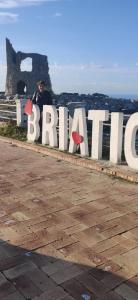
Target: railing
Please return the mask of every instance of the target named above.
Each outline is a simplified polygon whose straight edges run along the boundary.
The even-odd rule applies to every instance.
[[[5,121],[12,120],[16,121],[17,120],[16,115],[16,104],[12,104],[8,103],[10,102],[6,103],[6,100],[5,103],[1,102],[0,103],[0,121]]]
[[[104,122],[103,123],[103,135],[102,152],[102,157],[105,159],[109,159],[110,153],[110,142],[111,124],[111,113],[109,113],[109,120]],[[92,121],[90,121],[89,122],[88,117],[86,113],[87,130],[88,140],[89,151],[89,155],[91,153],[92,139]],[[124,114],[123,117],[123,132],[122,149],[122,158],[123,162],[125,160],[124,149],[124,135],[127,122],[131,115],[132,114]],[[72,120],[69,119],[71,118],[68,118],[68,132],[72,133],[71,132],[71,126]],[[136,143],[135,141],[136,151],[138,155],[138,133],[136,136]],[[57,134],[59,131],[59,124],[57,127]],[[79,151],[79,146],[78,148],[78,153]],[[68,142],[69,144],[69,140],[70,140],[69,138]],[[70,134],[67,135],[70,136]],[[71,121],[71,123],[69,122]],[[58,112],[58,109],[57,110]]]
[[[14,104],[7,103],[0,102],[0,121],[4,121],[13,120],[17,122],[17,126],[26,127],[27,125],[27,117],[24,113],[24,109],[25,101],[21,100],[23,101],[18,100],[18,103]],[[109,114],[109,121],[103,123],[103,157],[105,156],[109,156],[110,143],[110,139],[111,119],[111,114]],[[88,131],[88,135],[89,147],[91,147],[92,129],[92,122],[88,121],[87,117]],[[129,114],[125,115],[124,114],[123,132],[124,133],[125,131],[126,124],[130,116]],[[69,117],[68,122],[68,131],[71,132],[71,123],[72,119],[73,118]],[[138,133],[136,136],[136,144],[135,142],[136,147],[136,151],[138,154]],[[19,107],[19,119],[18,116],[18,108],[16,107]],[[57,125],[57,132],[59,131],[59,127]],[[124,151],[122,148],[122,156]],[[123,141],[124,139],[124,135],[123,133],[123,135]]]

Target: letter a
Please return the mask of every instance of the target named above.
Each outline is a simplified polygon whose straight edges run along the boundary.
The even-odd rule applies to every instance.
[[[73,140],[72,136],[72,132],[76,131],[83,137],[83,141],[80,145],[80,151],[82,156],[88,156],[88,145],[87,130],[86,117],[86,113],[84,108],[77,108],[79,109],[75,109],[73,121],[72,125],[72,129],[70,139],[69,152],[72,153],[76,152],[77,146]]]

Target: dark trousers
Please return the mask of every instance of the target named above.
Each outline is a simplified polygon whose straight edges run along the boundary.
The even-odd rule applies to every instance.
[[[40,135],[38,141],[38,142],[42,142],[42,111],[40,111],[40,118],[39,123],[40,131]]]

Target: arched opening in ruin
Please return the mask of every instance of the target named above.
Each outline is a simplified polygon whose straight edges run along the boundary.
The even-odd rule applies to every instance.
[[[17,94],[22,95],[26,94],[27,90],[27,87],[24,81],[20,80],[17,84]]]
[[[26,58],[22,60],[21,63],[20,68],[21,72],[26,72],[24,71],[28,72],[32,72],[32,58]]]

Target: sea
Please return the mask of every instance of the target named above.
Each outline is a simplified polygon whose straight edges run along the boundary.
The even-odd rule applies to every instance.
[[[120,99],[119,98],[125,99],[128,100],[132,99],[130,100],[134,99],[132,100],[138,100],[138,93],[137,95],[135,94],[128,94],[130,95],[126,94],[107,94],[111,97]]]

